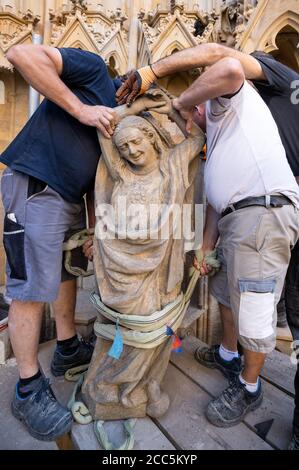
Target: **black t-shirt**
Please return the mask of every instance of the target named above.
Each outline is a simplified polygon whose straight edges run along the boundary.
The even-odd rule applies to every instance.
[[[27,174],[45,182],[69,202],[79,203],[86,192],[93,187],[98,162],[101,152],[95,128],[84,125],[51,101],[45,99],[22,130],[0,157],[0,161],[13,169]],[[102,105],[110,107],[116,107],[115,93],[120,81],[114,81],[109,77],[106,65],[101,57],[89,52],[71,48],[60,49],[63,61],[63,70],[61,79],[84,104],[91,105]]]
[[[291,86],[294,82],[299,80],[299,74],[272,58],[264,56],[260,57],[255,57],[260,63],[268,82],[262,81],[253,81],[254,84],[262,98],[269,108],[277,124],[286,153],[288,161],[293,172],[294,176],[299,176],[299,104],[295,104],[294,99],[292,99],[295,89]]]

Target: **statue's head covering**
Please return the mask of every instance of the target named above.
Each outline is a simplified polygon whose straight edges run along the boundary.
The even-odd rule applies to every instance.
[[[131,116],[123,118],[120,122],[116,127],[113,137],[114,144],[120,132],[124,131],[123,130],[131,128],[140,130],[145,136],[149,138],[154,139],[154,143],[153,144],[155,149],[159,155],[159,158],[161,158],[164,148],[161,141],[160,137],[156,129],[152,125],[149,121],[142,117],[138,116]]]

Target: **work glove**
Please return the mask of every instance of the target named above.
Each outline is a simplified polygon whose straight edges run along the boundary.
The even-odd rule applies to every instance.
[[[116,94],[116,98],[118,105],[127,104],[129,107],[138,96],[148,91],[151,86],[157,78],[152,69],[151,66],[146,66],[139,69],[128,73],[127,78],[123,84],[119,89]]]
[[[205,254],[202,249],[196,251],[193,262],[193,266],[199,271],[202,276],[209,275],[207,276],[212,276],[216,274],[216,272],[218,272],[220,268],[220,262],[217,258],[217,251],[215,250],[211,252]]]

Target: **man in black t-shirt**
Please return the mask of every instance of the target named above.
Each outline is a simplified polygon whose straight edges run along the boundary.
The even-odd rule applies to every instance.
[[[69,430],[72,422],[71,413],[56,401],[46,380],[40,373],[37,354],[44,302],[53,302],[58,340],[50,371],[56,376],[63,375],[67,369],[88,363],[93,352],[91,344],[78,340],[75,328],[74,315],[76,296],[76,280],[62,268],[62,245],[68,234],[85,228],[86,218],[83,196],[87,195],[89,227],[94,227],[93,189],[97,165],[101,152],[97,135],[97,129],[108,138],[114,133],[115,115],[112,108],[116,106],[115,93],[120,81],[110,79],[103,58],[89,52],[70,48],[58,49],[46,46],[14,46],[7,52],[7,58],[23,76],[27,82],[45,97],[38,109],[18,135],[0,157],[0,161],[7,166],[1,181],[2,198],[5,211],[4,232],[4,244],[7,257],[7,294],[12,300],[9,315],[10,337],[19,368],[20,376],[12,403],[12,412],[19,419],[23,421],[32,435],[40,440],[54,440]],[[87,243],[85,252],[91,256]]]
[[[294,175],[299,183],[299,141],[298,137],[299,109],[298,97],[299,79],[299,74],[293,70],[278,62],[271,56],[262,52],[258,52],[248,55],[221,45],[212,43],[204,44],[179,52],[148,66],[132,72],[117,93],[118,104],[129,103],[137,97],[141,90],[145,92],[156,79],[198,67],[210,66],[223,59],[229,57],[239,60],[243,67],[246,79],[252,82],[269,108],[275,120],[286,151],[287,158]],[[237,335],[232,332],[233,321],[228,309],[220,307],[223,326],[223,342],[227,348],[217,346],[203,352],[199,350],[196,353],[196,359],[210,367],[217,367],[223,371],[224,365],[229,370],[229,357],[233,363],[237,353]],[[296,344],[299,350],[299,242],[292,251],[292,256],[286,280],[286,289],[285,293],[287,317]],[[290,449],[299,450],[299,363],[295,380],[295,410],[293,423],[294,433]],[[185,117],[189,115],[189,121],[192,122],[194,118],[194,108],[184,111]],[[224,350],[226,357],[220,356]],[[271,139],[271,135],[264,137]]]

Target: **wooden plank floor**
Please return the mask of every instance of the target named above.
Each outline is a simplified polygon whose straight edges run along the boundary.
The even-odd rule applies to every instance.
[[[265,442],[275,449],[286,449],[291,436],[292,428],[293,402],[293,397],[281,390],[281,375],[285,369],[285,380],[286,388],[290,387],[291,380],[293,381],[296,369],[294,365],[292,365],[289,357],[278,352],[274,351],[269,357],[264,369],[262,382],[264,393],[264,399],[261,407],[247,415],[244,420],[244,424],[252,433],[261,434]],[[172,355],[172,364],[209,394],[211,398],[216,397],[227,386],[227,381],[219,371],[206,368],[198,363],[194,358],[194,352],[197,347],[204,345],[198,339],[190,337],[184,341],[184,354]],[[275,381],[275,372],[274,363],[277,365],[276,374],[279,379],[279,387],[272,385]],[[224,431],[237,432],[238,426]],[[267,377],[272,383],[265,380]],[[268,432],[264,431],[269,427]]]
[[[264,400],[262,406],[246,416],[243,422],[236,426],[228,429],[214,427],[205,419],[205,410],[210,400],[218,395],[227,386],[227,382],[219,371],[208,369],[198,364],[194,357],[194,352],[197,347],[203,345],[197,338],[189,337],[183,341],[184,353],[173,355],[162,386],[171,398],[171,405],[166,415],[157,420],[146,418],[137,420],[135,450],[168,450],[177,449],[200,450],[232,449],[237,450],[261,450],[286,449],[291,436],[294,392],[293,383],[296,368],[291,362],[289,357],[276,351],[270,355],[264,368],[262,378],[264,393]],[[55,378],[51,376],[49,365],[56,342],[51,342],[42,346],[40,352],[40,364],[45,374],[51,379],[53,391],[61,402],[66,405],[74,384],[65,382],[63,378]],[[72,431],[72,440],[75,448],[83,450],[100,450],[101,448],[94,435],[92,425],[86,426],[81,426],[74,424]],[[110,440],[118,445],[123,441],[122,423],[117,421],[106,424]]]

